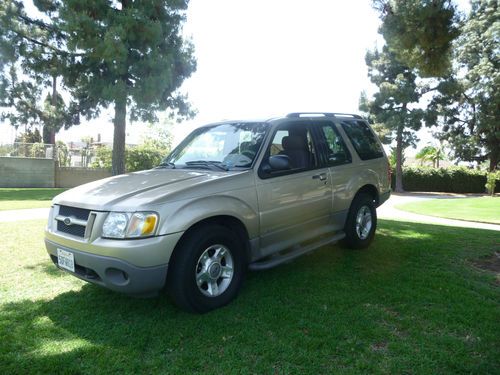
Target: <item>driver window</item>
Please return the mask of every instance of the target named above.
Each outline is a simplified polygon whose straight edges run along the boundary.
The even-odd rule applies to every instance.
[[[310,169],[316,167],[317,163],[316,151],[313,145],[312,138],[310,131],[307,127],[302,124],[286,125],[277,131],[271,143],[269,150],[269,156],[280,155],[284,155],[288,156],[291,165],[291,169]]]

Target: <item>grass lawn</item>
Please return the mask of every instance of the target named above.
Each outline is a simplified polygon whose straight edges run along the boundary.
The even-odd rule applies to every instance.
[[[9,210],[33,208],[37,208],[50,207],[50,203],[53,197],[68,189],[58,188],[0,188],[0,210]]]
[[[414,213],[432,216],[454,219],[481,222],[500,224],[500,197],[478,197],[476,198],[437,199],[428,200],[397,205],[396,208]]]
[[[0,374],[50,373],[72,373],[273,374],[382,373],[393,374],[500,373],[500,291],[498,274],[474,267],[474,261],[492,256],[500,248],[498,232],[380,220],[380,229],[373,245],[365,251],[348,251],[335,246],[328,246],[273,270],[249,274],[239,297],[229,306],[202,316],[183,313],[172,306],[167,297],[143,300],[131,298],[83,282],[56,269],[48,259],[43,246],[44,220],[18,223],[2,223],[0,230]]]

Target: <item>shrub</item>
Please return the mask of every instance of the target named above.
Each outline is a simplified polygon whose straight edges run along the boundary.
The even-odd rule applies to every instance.
[[[436,192],[463,193],[485,193],[485,186],[487,179],[487,172],[483,171],[458,167],[433,169],[435,168],[413,167],[403,168],[403,188],[407,191]],[[497,176],[497,187],[500,183]],[[394,175],[392,183],[394,189]]]
[[[487,190],[488,194],[493,195],[496,189],[497,181],[499,181],[500,179],[500,172],[498,171],[494,171],[496,172],[491,172],[487,174],[487,181],[485,185],[485,186]]]
[[[125,167],[127,172],[131,172],[150,169],[158,165],[167,154],[166,150],[160,149],[149,144],[146,144],[135,147],[127,147],[125,151]],[[101,168],[112,169],[112,148],[105,146],[97,148],[92,166],[94,168]]]

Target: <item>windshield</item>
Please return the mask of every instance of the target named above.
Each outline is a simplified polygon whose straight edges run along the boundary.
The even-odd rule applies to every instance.
[[[228,123],[199,128],[194,131],[176,148],[172,152],[160,165],[165,167],[180,168],[222,169],[227,170],[233,168],[247,168],[251,166],[263,141],[267,127],[265,123]]]

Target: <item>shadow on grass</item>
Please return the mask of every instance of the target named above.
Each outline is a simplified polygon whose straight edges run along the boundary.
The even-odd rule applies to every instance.
[[[166,297],[143,300],[120,295],[87,283],[79,290],[60,294],[52,299],[3,304],[0,311],[0,373],[52,372],[97,372],[242,373],[324,373],[340,371],[365,372],[495,372],[499,365],[498,344],[500,293],[491,283],[492,275],[477,272],[467,264],[469,259],[493,253],[499,245],[496,233],[489,231],[381,221],[381,227],[376,240],[369,250],[349,251],[336,246],[329,246],[273,270],[250,274],[238,299],[228,306],[204,315],[187,314],[175,309]],[[34,269],[53,274],[49,267],[36,265]]]

